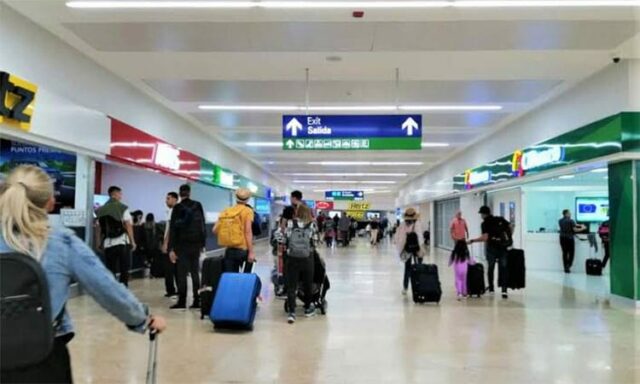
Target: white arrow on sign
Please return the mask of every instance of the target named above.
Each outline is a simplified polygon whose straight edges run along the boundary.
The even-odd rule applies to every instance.
[[[292,149],[294,147],[294,143],[293,140],[289,139],[286,143],[286,146],[289,148],[287,149]]]
[[[414,130],[419,130],[419,126],[417,122],[411,117],[410,117],[406,119],[402,125],[402,130],[406,130],[408,136],[413,136]]]
[[[286,126],[286,130],[292,132],[292,136],[295,137],[297,136],[298,130],[300,130],[303,128],[301,123],[295,118],[292,118]]]

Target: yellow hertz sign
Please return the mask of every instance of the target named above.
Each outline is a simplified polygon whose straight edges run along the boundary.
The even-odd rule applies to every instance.
[[[0,124],[5,124],[12,125],[27,132],[31,126],[31,120],[33,115],[37,86],[22,79],[8,73],[0,71]]]
[[[350,211],[366,211],[370,209],[371,204],[368,202],[349,202],[349,204],[347,210]]]

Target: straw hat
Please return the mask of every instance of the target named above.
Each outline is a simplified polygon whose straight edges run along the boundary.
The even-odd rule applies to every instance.
[[[404,213],[404,214],[403,218],[406,220],[417,220],[420,216],[418,212],[413,208],[407,208]]]
[[[241,202],[245,202],[249,200],[250,199],[252,195],[251,191],[245,188],[238,188],[235,193],[236,199]]]

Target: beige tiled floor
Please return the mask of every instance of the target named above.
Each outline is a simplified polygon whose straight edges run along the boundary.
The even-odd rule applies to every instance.
[[[640,318],[608,306],[589,294],[542,279],[529,278],[527,290],[513,293],[508,301],[488,296],[461,302],[455,300],[451,270],[446,267],[447,254],[436,251],[430,256],[439,264],[444,296],[440,305],[415,305],[400,293],[403,268],[387,244],[373,250],[363,243],[346,250],[324,251],[333,288],[328,292],[329,312],[327,316],[300,320],[292,326],[285,323],[282,301],[274,301],[268,277],[271,261],[265,250],[259,270],[264,284],[264,302],[259,309],[254,332],[241,334],[214,332],[208,320],[201,321],[195,312],[171,312],[167,309],[172,301],[162,298],[162,280],[137,280],[131,288],[158,313],[168,316],[170,328],[160,339],[158,378],[160,383],[276,383],[289,384],[316,383],[339,384],[416,383],[518,383],[553,384],[640,383]],[[77,325],[77,335],[71,346],[74,375],[77,383],[144,383],[148,343],[145,337],[128,332],[88,297],[73,299],[68,307]]]

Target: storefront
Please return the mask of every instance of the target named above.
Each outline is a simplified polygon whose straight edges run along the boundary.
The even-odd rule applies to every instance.
[[[604,221],[610,221],[611,241],[610,248],[611,258],[604,274],[610,276],[611,293],[621,297],[637,300],[640,288],[638,250],[640,211],[638,207],[638,171],[640,164],[640,113],[624,112],[595,122],[544,142],[519,150],[485,165],[474,167],[454,177],[452,181],[460,200],[460,208],[466,216],[472,234],[479,232],[480,220],[477,213],[480,206],[488,205],[494,214],[509,220],[514,228],[514,246],[527,251],[527,270],[562,271],[563,267],[559,242],[558,223],[564,209],[569,209],[576,221],[588,227],[584,234],[578,234],[576,242],[576,255],[572,271],[582,273],[586,258],[603,259],[604,251],[596,232]],[[437,218],[439,206],[448,204],[446,200],[435,202]]]

